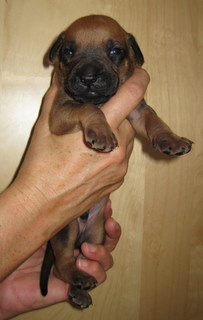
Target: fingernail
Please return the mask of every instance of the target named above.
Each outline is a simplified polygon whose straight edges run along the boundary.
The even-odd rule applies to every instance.
[[[95,253],[97,250],[97,249],[96,245],[88,243],[85,243],[85,245],[88,251],[93,252],[91,253]]]
[[[79,258],[78,261],[78,266],[82,268],[87,268],[88,267],[88,263],[86,259]]]

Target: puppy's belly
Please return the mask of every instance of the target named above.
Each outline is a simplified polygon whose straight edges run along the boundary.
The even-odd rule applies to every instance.
[[[97,238],[97,234],[101,233],[101,228],[103,231],[104,216],[104,212],[105,206],[108,200],[108,196],[103,198],[92,207],[89,211],[89,213],[87,219],[80,218],[77,218],[79,229],[78,235],[76,243],[76,247],[80,246],[82,242],[86,241],[90,241],[91,243],[91,239],[96,237]],[[104,240],[99,238],[102,236],[98,236],[98,240],[96,242],[96,243],[100,243]]]

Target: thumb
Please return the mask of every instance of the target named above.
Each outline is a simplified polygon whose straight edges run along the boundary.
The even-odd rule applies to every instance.
[[[136,68],[132,76],[120,87],[115,95],[106,103],[101,108],[105,115],[109,124],[113,128],[118,128],[120,125],[127,117],[130,113],[144,97],[144,95],[150,80],[150,78],[148,74],[145,70],[140,68]]]
[[[69,300],[68,299],[68,296],[69,284],[66,283],[61,280],[56,278],[55,276],[51,276],[49,280],[48,287],[48,293],[44,298],[39,291],[39,295],[35,300],[35,306],[36,308],[40,308],[44,307],[58,303]]]
[[[58,89],[58,81],[55,73],[54,72],[52,79],[51,84],[44,97],[42,103],[42,107],[40,117],[41,119],[49,121],[48,120],[48,118],[53,104],[55,100]]]

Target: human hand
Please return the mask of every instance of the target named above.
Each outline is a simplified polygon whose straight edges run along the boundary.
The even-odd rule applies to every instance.
[[[89,209],[98,201],[118,188],[122,183],[128,167],[129,158],[133,148],[134,132],[126,117],[142,99],[149,82],[149,75],[142,69],[136,69],[135,74],[121,86],[118,91],[102,108],[105,115],[119,143],[119,147],[109,153],[99,153],[87,147],[83,141],[83,135],[81,131],[61,136],[57,136],[50,133],[48,120],[50,111],[58,89],[54,80],[43,101],[42,111],[34,129],[31,141],[19,171],[14,181],[1,196],[1,209],[2,215],[0,240],[3,259],[0,266],[0,279],[3,279],[16,268],[55,234],[66,225]]]
[[[106,154],[96,152],[85,145],[83,141],[83,133],[80,131],[69,135],[57,136],[50,133],[48,121],[50,110],[54,101],[58,88],[55,80],[46,95],[43,103],[42,112],[37,122],[31,142],[16,180],[15,184],[21,192],[30,195],[39,201],[39,205],[43,207],[44,215],[48,210],[49,224],[57,228],[51,232],[54,233],[87,210],[99,200],[119,187],[122,183],[127,170],[129,158],[133,148],[134,132],[126,118],[129,113],[143,97],[146,88],[149,81],[148,74],[142,69],[137,69],[135,73],[102,108],[109,123],[117,138],[119,145],[113,152]]]
[[[39,285],[39,281],[41,266],[44,255],[45,248],[44,246],[39,249],[0,284],[0,320],[7,319],[22,313],[41,308],[67,300],[69,285],[58,279],[52,274],[49,280],[49,291],[47,296],[43,297],[40,292]],[[120,237],[121,231],[119,224],[111,217],[111,207],[108,201],[105,211],[106,220],[105,224],[106,236],[104,245],[95,245],[84,243],[82,246],[82,251],[86,259],[78,259],[76,262],[78,268],[88,273],[96,278],[99,285],[106,280],[106,271],[113,266],[113,259],[110,253],[115,247]]]

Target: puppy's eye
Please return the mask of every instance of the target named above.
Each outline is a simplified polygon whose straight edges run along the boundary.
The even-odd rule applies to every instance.
[[[72,49],[68,48],[64,48],[63,51],[64,55],[71,57],[72,57],[74,53]]]
[[[60,58],[62,62],[66,65],[70,63],[76,52],[76,45],[74,41],[68,41],[64,43],[61,48],[60,53]]]
[[[123,60],[123,59],[125,56],[125,51],[122,47],[118,46],[115,46],[109,50],[109,57],[112,62],[116,65],[119,66]]]
[[[63,48],[62,46],[61,55],[61,61],[66,65],[71,62],[72,59],[75,53],[75,48],[74,50],[73,46],[64,46]]]
[[[110,56],[118,55],[122,55],[123,53],[123,49],[119,47],[114,47],[116,48],[111,49],[110,54]]]

